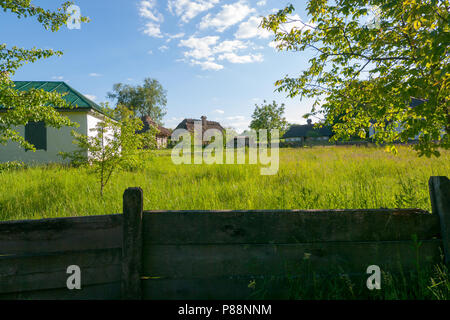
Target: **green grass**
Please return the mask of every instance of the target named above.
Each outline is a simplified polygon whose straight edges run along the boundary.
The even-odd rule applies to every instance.
[[[99,195],[98,178],[87,168],[75,168],[57,165],[21,169],[9,164],[9,168],[0,169],[0,220],[34,219],[56,217],[92,215],[118,213],[122,211],[122,194],[127,187],[140,186],[144,191],[144,210],[217,209],[300,209],[371,208],[420,208],[430,211],[428,180],[430,176],[441,175],[450,176],[450,152],[445,151],[440,158],[420,158],[412,151],[404,147],[399,147],[399,155],[395,156],[373,147],[330,146],[280,150],[280,165],[278,173],[272,176],[262,176],[257,165],[175,165],[171,162],[170,150],[151,152],[142,169],[116,173],[106,188],[103,199]],[[302,281],[294,280],[286,284],[285,298],[300,299],[449,299],[450,282],[448,270],[440,264],[432,270],[416,272],[410,270],[408,275],[395,276],[384,273],[381,291],[369,291],[360,280],[354,280],[343,276],[330,279],[308,279],[314,287],[304,287]],[[265,298],[265,283],[256,281],[254,297]],[[314,276],[305,272],[306,277]]]
[[[366,282],[370,275],[364,274],[349,274],[339,265],[327,265],[327,272],[317,273],[312,267],[309,259],[304,259],[298,263],[294,277],[286,271],[285,277],[258,279],[252,280],[249,285],[253,292],[249,296],[254,299],[315,300],[435,300],[450,300],[450,273],[447,265],[445,265],[443,252],[441,250],[441,262],[433,265],[421,259],[418,255],[414,261],[415,267],[410,268],[397,264],[398,269],[394,272],[385,271],[381,267],[380,289],[368,289]],[[411,249],[418,252],[422,242],[413,239]]]
[[[170,150],[153,152],[143,169],[115,173],[106,189],[104,197],[100,198],[98,178],[87,168],[73,168],[55,165],[17,170],[0,170],[0,220],[33,219],[55,217],[91,215],[118,213],[122,211],[122,194],[127,187],[140,186],[144,192],[144,210],[217,209],[306,209],[365,208],[419,208],[431,210],[427,181],[431,175],[450,175],[450,152],[443,152],[440,158],[418,158],[414,152],[401,147],[399,155],[395,156],[377,148],[353,147],[330,147],[280,149],[280,165],[278,173],[272,176],[261,176],[257,165],[175,165],[171,162]]]

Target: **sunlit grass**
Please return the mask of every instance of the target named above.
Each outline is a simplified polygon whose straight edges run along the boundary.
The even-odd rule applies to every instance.
[[[439,175],[450,176],[450,152],[443,152],[440,158],[420,158],[411,150],[401,147],[397,156],[387,153],[382,149],[370,147],[322,147],[291,149],[280,149],[280,165],[278,173],[272,176],[260,175],[260,167],[255,165],[173,165],[169,150],[150,152],[142,168],[131,171],[119,172],[113,176],[104,193],[104,198],[100,198],[98,178],[87,168],[74,168],[55,165],[17,169],[0,170],[0,220],[30,219],[121,213],[123,191],[128,187],[140,186],[144,192],[144,210],[217,209],[306,209],[365,208],[420,208],[431,211],[429,198],[428,177]],[[304,286],[305,281],[293,280],[286,285],[283,298],[290,299],[449,299],[449,273],[445,266],[436,264],[430,272],[410,270],[407,279],[403,276],[384,274],[381,291],[370,291],[365,288],[365,279],[356,280],[345,277],[335,277],[331,279],[309,279],[313,286]],[[266,298],[266,284],[256,280],[254,298]],[[305,273],[305,277],[312,277],[312,273]]]
[[[440,158],[420,158],[411,150],[401,147],[399,155],[395,156],[377,148],[331,146],[294,149],[280,149],[280,166],[277,174],[270,176],[262,176],[258,165],[176,165],[172,163],[169,150],[152,152],[143,169],[117,173],[106,188],[104,198],[100,198],[98,179],[88,168],[72,168],[55,165],[44,167],[34,167],[22,170],[8,170],[0,172],[0,220],[27,219],[119,213],[122,209],[122,193],[128,187],[140,186],[144,192],[144,210],[211,209],[309,209],[411,207],[430,210],[428,180],[431,175],[450,175],[450,152],[443,152]]]

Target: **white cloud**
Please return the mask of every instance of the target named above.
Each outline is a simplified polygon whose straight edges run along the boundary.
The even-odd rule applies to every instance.
[[[294,28],[298,29],[299,30],[305,31],[312,28],[310,26],[314,27],[314,24],[310,23],[304,23],[303,21],[298,14],[294,14],[296,15],[291,15],[287,16],[287,22],[284,23],[280,25],[280,28],[285,31],[289,32]]]
[[[153,52],[154,51],[150,50],[146,53],[151,54],[153,54]]]
[[[155,8],[156,2],[156,0],[144,0],[139,3],[139,15],[144,18],[152,20],[156,22],[163,22],[164,18],[162,14],[158,12]]]
[[[139,4],[139,15],[148,21],[143,29],[143,33],[151,37],[162,38],[163,36],[160,29],[160,24],[165,20],[162,14],[158,12],[155,8],[156,4],[156,0],[142,0]]]
[[[210,60],[206,61],[191,60],[191,64],[201,66],[201,69],[204,70],[213,70],[215,71],[223,69],[223,65],[218,64]]]
[[[198,38],[191,36],[190,38],[185,40],[181,40],[179,46],[189,47],[191,50],[184,53],[185,57],[191,57],[196,59],[200,59],[209,58],[218,53],[231,52],[241,49],[244,49],[248,47],[245,43],[239,40],[226,40],[218,44],[219,36],[209,36]]]
[[[200,13],[210,9],[214,7],[220,0],[169,0],[168,5],[169,10],[172,14],[176,14],[176,15],[181,18],[182,23],[186,23],[195,17]]]
[[[218,58],[218,60],[227,60],[232,63],[237,63],[241,64],[245,63],[262,62],[264,57],[260,54],[254,54],[244,55],[240,56],[234,53],[223,53],[225,54],[221,54]]]
[[[189,62],[193,65],[199,65],[204,70],[219,70],[223,69],[223,65],[217,63],[216,60],[225,60],[231,63],[250,63],[263,61],[263,56],[260,54],[253,54],[239,55],[235,52],[248,48],[249,44],[239,40],[226,40],[222,42],[218,42],[219,38],[218,36],[209,36],[198,38],[191,36],[189,39],[181,40],[179,44],[180,47],[186,47],[190,49],[184,52],[184,58],[190,58]]]
[[[96,73],[95,73],[90,73],[89,76],[92,77],[99,77],[103,75]]]
[[[94,95],[88,94],[84,94],[84,96],[93,101],[94,101],[98,98]]]
[[[52,76],[52,79],[55,80],[62,80],[65,78],[62,76]]]
[[[214,112],[221,114],[224,114],[224,110],[219,109],[215,109]]]
[[[225,40],[213,48],[213,53],[232,52],[241,49],[245,49],[249,46],[243,42],[239,40]]]
[[[235,34],[235,37],[239,39],[245,39],[257,37],[260,38],[267,38],[271,36],[271,32],[265,29],[260,28],[259,26],[262,20],[262,18],[254,16],[255,17],[251,17],[248,21],[240,23],[238,30]]]
[[[152,22],[149,22],[145,24],[145,28],[143,29],[143,33],[149,36],[153,37],[162,38],[163,36],[160,30],[160,25]]]
[[[226,120],[238,121],[242,121],[246,119],[245,116],[243,116],[237,115],[239,116],[234,116],[226,117]]]
[[[257,2],[257,6],[265,6],[267,2],[265,1],[267,0],[262,0]]]
[[[240,1],[233,4],[227,4],[222,6],[222,10],[216,15],[213,18],[211,14],[208,14],[202,18],[199,27],[200,29],[204,29],[212,27],[216,29],[218,32],[222,32],[231,26],[241,21],[247,17],[251,13],[255,11],[255,9],[251,8],[245,2]]]
[[[166,42],[170,42],[171,40],[180,38],[184,37],[185,33],[181,32],[182,33],[174,34],[175,35],[166,34],[167,38],[168,37],[166,41]]]
[[[209,36],[198,38],[192,36],[188,39],[180,41],[179,46],[187,47],[191,49],[190,51],[184,52],[185,57],[191,57],[195,59],[203,59],[211,57],[213,53],[211,46],[217,43],[219,36]]]
[[[161,52],[163,52],[169,49],[169,47],[165,45],[163,45],[158,48]]]
[[[269,42],[268,46],[272,48],[277,49],[277,47],[283,42],[281,41],[273,41]]]

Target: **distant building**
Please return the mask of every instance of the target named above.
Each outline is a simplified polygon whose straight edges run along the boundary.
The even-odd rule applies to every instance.
[[[330,139],[333,134],[331,128],[326,126],[319,128],[315,128],[310,119],[308,119],[306,125],[292,125],[282,137],[287,142],[296,142],[303,143],[307,141],[322,141],[320,140],[326,141]]]
[[[178,125],[175,129],[184,129],[188,131],[193,134],[194,134],[194,126],[195,122],[201,122],[202,132],[203,137],[203,133],[209,129],[216,129],[223,133],[225,133],[225,129],[221,126],[219,122],[213,121],[209,121],[206,116],[201,116],[201,120],[195,119],[185,119],[181,122]],[[203,141],[204,145],[207,141]]]
[[[14,81],[15,89],[22,91],[30,90],[31,88],[42,89],[49,92],[67,93],[63,98],[71,105],[77,107],[72,109],[66,109],[55,106],[55,109],[70,120],[79,124],[79,128],[71,127],[63,127],[59,129],[51,127],[47,127],[44,122],[30,122],[23,126],[14,127],[27,141],[35,146],[35,152],[25,150],[18,143],[10,141],[5,145],[0,145],[0,162],[15,161],[21,161],[29,163],[33,162],[38,163],[64,162],[62,158],[58,155],[61,152],[71,152],[76,150],[77,146],[72,143],[74,139],[70,132],[74,130],[81,134],[92,136],[97,134],[90,129],[94,129],[98,123],[107,117],[99,106],[94,102],[68,85],[64,82],[56,81]],[[0,106],[0,117],[9,111],[5,106]]]
[[[229,148],[237,148],[241,146],[244,147],[250,147],[251,143],[253,145],[255,145],[256,141],[254,136],[244,135],[239,135],[241,136],[236,136],[228,141],[227,142],[226,146]]]
[[[157,135],[156,133],[156,138],[157,148],[166,148],[168,144],[168,140],[171,134],[171,130],[161,126],[154,121],[148,116],[144,116],[140,118],[143,123],[143,127],[142,130],[135,132],[138,133],[142,133],[147,132],[150,128],[150,126],[156,127],[158,131]]]

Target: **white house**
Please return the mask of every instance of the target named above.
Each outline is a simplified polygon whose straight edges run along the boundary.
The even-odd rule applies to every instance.
[[[79,128],[71,127],[63,127],[59,129],[48,127],[42,122],[37,122],[29,123],[25,126],[20,126],[14,129],[23,135],[27,141],[33,144],[36,148],[35,152],[26,150],[14,142],[9,142],[5,145],[0,145],[0,162],[15,161],[22,161],[28,163],[41,163],[64,162],[58,154],[60,152],[70,152],[75,150],[77,146],[72,143],[74,139],[70,131],[75,130],[81,134],[90,135],[96,134],[89,129],[95,128],[97,123],[101,121],[105,116],[98,105],[80,93],[63,82],[37,81],[15,81],[16,90],[28,90],[32,88],[37,88],[52,92],[67,93],[64,99],[72,105],[78,107],[73,109],[58,109],[63,115],[67,116],[70,120],[79,124]],[[2,106],[0,106],[0,117],[2,110]],[[3,112],[6,112],[3,107]]]

